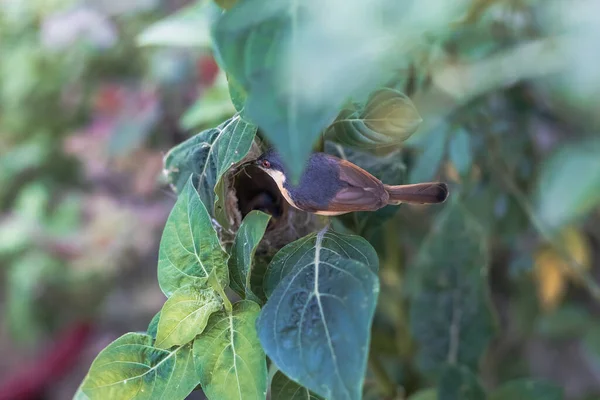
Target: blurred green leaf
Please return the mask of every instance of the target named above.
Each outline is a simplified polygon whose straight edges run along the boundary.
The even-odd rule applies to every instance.
[[[359,151],[334,143],[328,141],[325,145],[325,152],[347,160],[357,165],[372,174],[386,184],[397,185],[404,183],[406,172],[406,167],[402,159],[400,151],[394,151],[384,156],[376,156],[369,153]],[[356,212],[339,217],[347,226],[352,227],[355,232],[369,239],[377,230],[381,229],[381,225],[387,220],[391,218],[395,215],[399,208],[398,206],[388,206],[373,212]]]
[[[583,344],[587,354],[591,355],[597,365],[600,365],[600,325],[596,325],[590,329],[585,334],[583,338]]]
[[[537,331],[542,335],[549,338],[556,339],[574,338],[579,337],[590,327],[594,320],[592,316],[584,307],[572,304],[566,304],[550,313],[542,314],[537,321]]]
[[[191,286],[184,286],[173,293],[170,298],[166,301],[161,311],[157,331],[155,347],[167,349],[177,345],[183,345],[192,341],[195,337],[203,332],[211,315],[222,308],[222,301],[218,294],[212,289],[202,289]]]
[[[297,266],[302,264],[303,260],[309,261],[315,259],[315,252],[317,245],[321,248],[341,258],[356,260],[367,265],[372,272],[377,273],[379,268],[379,261],[377,253],[369,243],[361,236],[342,234],[328,229],[321,237],[315,232],[287,245],[278,252],[273,258],[267,269],[264,278],[264,288],[265,294],[269,297],[285,276],[295,270]]]
[[[417,392],[412,395],[407,399],[409,400],[438,400],[438,393],[436,389],[425,389]]]
[[[576,143],[571,143],[561,147],[543,166],[537,187],[536,194],[539,216],[547,228],[557,229],[572,221],[585,215],[600,203],[600,155],[600,139],[595,137]]]
[[[321,397],[312,393],[307,389],[299,385],[295,382],[291,380],[284,374],[280,371],[277,371],[273,377],[271,384],[271,400],[321,400]]]
[[[215,128],[206,130],[189,139],[170,150],[165,157],[165,168],[169,181],[175,188],[179,192],[192,174],[194,185],[198,190],[201,199],[211,216],[219,215],[224,208],[222,195],[217,198],[215,191],[224,173],[233,165],[243,159],[249,151],[255,136],[257,127],[247,123],[237,115]],[[219,218],[219,222],[228,225],[228,221]]]
[[[233,244],[228,264],[230,273],[230,288],[241,296],[256,302],[260,304],[262,301],[252,292],[251,283],[251,278],[255,252],[265,232],[271,216],[260,211],[255,210],[246,215],[236,234]]]
[[[538,381],[531,379],[519,379],[504,384],[489,394],[488,400],[495,400],[562,400],[563,396],[562,389],[556,385],[550,382]]]
[[[464,176],[470,171],[472,163],[472,155],[470,139],[470,135],[466,130],[461,128],[454,132],[452,134],[449,141],[449,158],[460,174]]]
[[[182,190],[167,220],[160,243],[158,267],[158,280],[162,291],[168,297],[181,288],[188,285],[193,285],[199,288],[209,288],[207,281],[210,273],[214,270],[222,287],[228,284],[227,254],[222,248],[207,211],[192,184],[191,176]]]
[[[231,315],[224,311],[212,315],[203,334],[194,341],[194,360],[203,391],[210,400],[227,399],[249,400],[258,399],[265,399],[267,390],[267,372],[266,359],[257,336],[255,325],[256,319],[260,311],[260,307],[251,301],[243,300],[233,305],[233,310]]]
[[[370,91],[385,80],[390,71],[382,66],[390,56],[398,57],[398,52],[392,51],[399,20],[406,13],[397,3],[386,0],[378,0],[367,3],[354,2],[350,7],[347,2],[336,1],[325,7],[317,0],[299,2],[287,1],[246,0],[238,3],[220,18],[213,31],[217,49],[225,69],[247,93],[245,112],[249,119],[256,123],[281,154],[286,162],[292,183],[299,178],[314,143],[323,130],[334,121],[346,101],[360,91]]]
[[[352,108],[343,109],[327,130],[331,137],[344,144],[364,148],[373,148],[389,146],[401,143],[416,131],[422,120],[411,100],[405,94],[392,89],[384,88],[373,93],[363,107],[356,105]]]
[[[218,122],[225,118],[230,118],[236,111],[232,103],[225,74],[222,71],[217,77],[214,85],[208,89],[201,96],[184,114],[181,118],[180,124],[184,129],[189,130],[193,129],[197,127]]]
[[[485,400],[486,395],[477,378],[467,367],[458,365],[448,365],[443,368],[438,385],[438,400]]]
[[[448,129],[446,125],[442,125],[439,130],[427,135],[427,141],[423,144],[424,150],[418,157],[416,164],[409,169],[409,183],[416,183],[432,181],[438,172],[446,152],[446,144],[448,136]]]
[[[184,399],[198,385],[198,379],[194,368],[191,345],[182,346],[169,351],[152,347],[152,337],[144,334],[128,333],[113,342],[100,352],[92,364],[89,371],[82,384],[81,391],[91,399],[152,399],[161,398],[165,395],[174,399]]]
[[[279,275],[278,285],[265,284],[269,298],[262,310],[257,325],[260,341],[267,355],[285,375],[313,392],[326,398],[345,399],[360,399],[366,367],[370,338],[370,330],[379,291],[379,280],[372,267],[364,263],[374,251],[371,247],[366,254],[358,248],[351,250],[362,262],[345,257],[349,255],[345,250],[349,243],[339,235],[323,231],[315,235],[311,235],[290,244],[279,251],[270,265],[265,281],[274,280]],[[370,246],[365,241],[363,247]]]
[[[34,342],[43,332],[44,328],[38,314],[40,310],[38,306],[40,293],[52,277],[64,273],[57,262],[45,253],[35,251],[26,253],[11,264],[8,272],[6,285],[7,289],[6,321],[13,338],[19,342],[28,343]]]
[[[418,343],[417,364],[425,374],[437,375],[445,363],[458,363],[475,370],[494,332],[494,324],[487,283],[487,261],[486,238],[479,225],[459,202],[460,198],[456,197],[446,204],[447,209],[438,216],[429,238],[423,243],[415,262],[410,266],[406,286],[411,298],[410,311],[410,327],[414,340]]]
[[[197,47],[210,48],[212,41],[210,29],[213,19],[217,14],[214,6],[211,1],[201,0],[197,0],[191,5],[147,27],[137,38],[138,45],[143,46]]]

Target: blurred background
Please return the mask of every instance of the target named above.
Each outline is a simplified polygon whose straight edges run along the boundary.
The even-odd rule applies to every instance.
[[[0,399],[71,399],[97,352],[127,331],[143,331],[165,300],[156,281],[158,245],[164,223],[175,199],[162,177],[162,158],[166,151],[202,129],[215,126],[234,113],[226,81],[211,53],[210,23],[219,9],[208,1],[171,0],[0,0],[0,355]],[[512,377],[531,376],[551,380],[565,388],[566,399],[600,399],[600,118],[598,100],[600,92],[600,5],[598,1],[470,0],[461,18],[448,24],[442,10],[431,7],[426,21],[436,34],[419,38],[390,83],[410,95],[425,122],[401,150],[409,162],[399,170],[413,181],[444,179],[464,194],[470,210],[489,238],[491,271],[488,279],[500,329],[485,357],[481,378],[488,387]],[[431,228],[430,214],[402,208],[379,232],[363,232],[382,251],[382,304],[373,337],[374,351],[397,353],[397,359],[411,358],[412,347],[401,289],[410,250],[418,247]],[[400,384],[410,380],[410,367],[385,364]]]

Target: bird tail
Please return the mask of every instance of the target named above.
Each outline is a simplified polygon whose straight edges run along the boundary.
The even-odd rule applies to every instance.
[[[430,183],[424,183],[405,185],[400,185],[394,186],[388,185],[384,185],[385,190],[388,192],[389,196],[388,204],[396,205],[401,203],[418,204],[432,204],[443,203],[447,198],[449,193],[447,185],[445,183],[434,182]]]

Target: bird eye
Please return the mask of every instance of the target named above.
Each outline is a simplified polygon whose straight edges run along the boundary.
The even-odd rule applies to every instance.
[[[263,160],[262,163],[263,167],[265,168],[269,168],[271,167],[271,163],[267,160]]]

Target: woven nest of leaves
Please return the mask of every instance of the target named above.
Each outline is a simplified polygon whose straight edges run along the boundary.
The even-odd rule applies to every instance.
[[[225,210],[227,217],[231,223],[231,230],[220,230],[221,240],[225,243],[231,243],[244,217],[253,210],[260,210],[272,216],[262,241],[257,250],[257,255],[271,255],[287,244],[307,235],[323,227],[327,223],[324,219],[318,216],[295,209],[288,204],[281,194],[277,186],[270,176],[256,166],[248,162],[256,159],[263,153],[263,147],[255,141],[247,155],[238,163],[232,166],[223,178],[226,196],[225,203]]]

